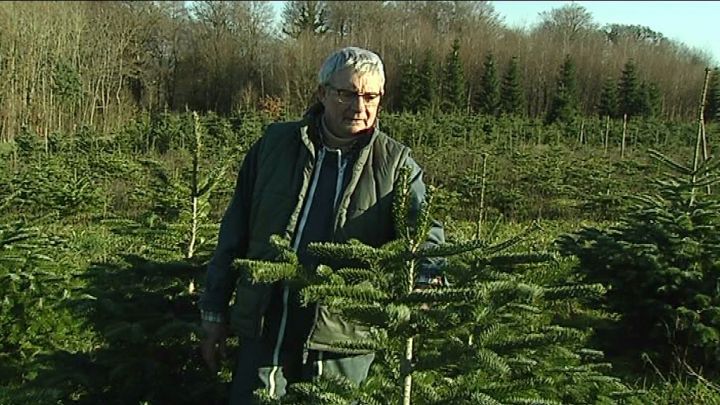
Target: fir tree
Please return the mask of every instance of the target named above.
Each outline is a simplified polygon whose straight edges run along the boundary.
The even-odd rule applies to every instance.
[[[211,209],[210,202],[210,196],[214,191],[225,179],[225,173],[236,158],[240,151],[239,147],[226,148],[220,156],[215,156],[216,164],[206,169],[201,167],[201,161],[207,158],[204,144],[207,140],[207,133],[196,112],[191,114],[187,114],[188,132],[193,131],[190,139],[191,167],[187,168],[181,176],[172,175],[160,162],[152,159],[141,159],[141,163],[148,167],[154,175],[153,184],[157,200],[156,205],[160,207],[164,205],[176,216],[179,223],[165,223],[166,228],[156,230],[158,237],[174,239],[179,246],[184,250],[186,259],[191,259],[200,247],[206,247],[204,243],[212,238],[208,224],[208,218]]]
[[[318,35],[322,35],[329,29],[328,24],[328,11],[323,1],[296,0],[286,2],[283,12],[283,25],[282,32],[294,39],[298,39],[302,34]]]
[[[654,83],[650,83],[643,81],[640,86],[638,92],[638,102],[637,109],[638,115],[645,117],[653,117],[657,115],[660,109],[660,95],[658,87]]]
[[[576,76],[574,64],[568,53],[560,70],[557,81],[555,93],[546,120],[550,123],[558,121],[564,122],[568,121],[577,114]]]
[[[500,103],[500,93],[499,84],[496,71],[494,58],[493,54],[489,52],[486,56],[484,63],[484,69],[480,84],[480,88],[475,97],[475,104],[477,111],[483,114],[495,116],[498,111]]]
[[[425,52],[423,60],[418,73],[420,90],[419,88],[418,107],[418,111],[434,111],[437,103],[437,82],[436,63],[432,48],[428,47]]]
[[[654,117],[658,116],[662,111],[662,94],[659,87],[657,83],[651,82],[648,86],[648,96],[651,116]]]
[[[607,78],[603,83],[602,89],[598,106],[598,114],[600,117],[604,117],[608,116],[612,118],[618,118],[617,107],[617,100],[616,83],[611,78]]]
[[[513,56],[510,61],[506,72],[503,79],[501,93],[501,111],[506,114],[513,115],[518,115],[522,114],[523,108],[523,92],[519,74],[518,58]]]
[[[464,111],[466,104],[466,88],[462,64],[459,53],[460,46],[459,39],[454,39],[450,52],[447,56],[445,65],[443,86],[442,99],[442,109],[446,112],[455,112]]]
[[[423,244],[430,225],[429,209],[432,191],[413,225],[405,221],[410,204],[408,186],[409,170],[403,170],[398,182],[393,208],[397,239],[378,249],[353,241],[345,244],[313,243],[307,248],[324,263],[343,261],[348,267],[331,268],[322,263],[315,273],[308,274],[299,265],[287,242],[274,238],[280,263],[243,262],[256,282],[270,283],[287,279],[305,286],[301,292],[304,302],[324,304],[351,322],[368,327],[371,332],[366,340],[333,343],[335,351],[353,353],[362,350],[376,352],[376,360],[366,381],[357,387],[342,378],[324,375],[311,382],[291,384],[283,399],[269,398],[265,390],[256,392],[260,400],[268,404],[435,404],[522,403],[554,404],[561,403],[610,403],[616,396],[630,393],[616,378],[604,375],[600,369],[606,366],[597,362],[603,354],[583,347],[588,335],[584,331],[552,323],[546,311],[563,305],[572,305],[578,311],[579,299],[587,299],[603,293],[601,286],[567,284],[565,274],[557,276],[558,284],[542,287],[533,282],[534,272],[527,274],[519,269],[548,263],[549,255],[507,251],[522,240],[522,236],[495,242],[491,239],[465,241],[427,248]],[[421,290],[414,285],[419,261],[429,257],[458,258],[444,270],[452,286],[431,286]]]
[[[716,268],[720,260],[720,200],[717,195],[704,192],[707,185],[720,183],[720,161],[712,158],[692,166],[674,161],[656,151],[650,153],[668,172],[652,180],[658,187],[658,193],[630,197],[635,203],[624,212],[617,224],[608,229],[586,228],[560,239],[561,252],[578,257],[577,271],[587,282],[604,284],[609,290],[605,304],[608,309],[622,316],[606,330],[603,341],[607,348],[619,354],[634,355],[647,353],[655,364],[666,370],[678,365],[685,373],[686,365],[714,373],[718,372],[720,304],[720,276]]]
[[[638,115],[641,110],[640,105],[641,101],[639,80],[637,76],[636,66],[633,60],[631,58],[624,66],[618,87],[618,112],[620,116],[627,114],[629,117]]]
[[[403,111],[417,112],[419,107],[421,96],[422,98],[422,83],[419,70],[412,57],[400,65],[400,109]]]

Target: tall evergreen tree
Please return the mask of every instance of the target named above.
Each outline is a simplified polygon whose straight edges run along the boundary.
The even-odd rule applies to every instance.
[[[523,90],[519,75],[518,57],[513,56],[510,61],[506,72],[503,78],[501,93],[501,111],[506,114],[515,115],[521,115],[523,111]]]
[[[629,59],[624,66],[618,87],[618,112],[620,116],[627,113],[628,117],[638,115],[641,109],[640,106],[640,86],[635,63],[633,59]]]
[[[660,88],[657,83],[651,82],[648,88],[650,105],[651,107],[652,116],[658,116],[662,111],[662,94]]]
[[[423,60],[419,68],[418,74],[419,78],[419,84],[418,111],[434,111],[437,103],[437,68],[434,54],[431,48],[427,47]]]
[[[575,66],[569,54],[565,56],[565,60],[560,69],[557,81],[555,93],[546,120],[550,123],[558,121],[567,121],[578,113],[577,98],[577,91]]]
[[[282,32],[293,38],[297,38],[306,33],[314,35],[321,35],[328,31],[328,11],[324,1],[311,1],[307,0],[301,1],[287,1],[283,10],[283,23]]]
[[[475,97],[474,102],[477,111],[482,114],[491,115],[497,115],[500,103],[500,92],[499,83],[495,66],[495,62],[493,54],[488,52],[485,58],[483,75],[480,84],[480,88]]]
[[[704,118],[705,122],[720,122],[720,68],[716,67],[711,71],[708,86],[708,91],[706,97],[706,103],[704,113]]]
[[[422,96],[422,84],[418,67],[412,57],[400,65],[400,81],[399,85],[400,89],[399,93],[400,95],[399,106],[402,111],[417,112],[418,110],[420,99]]]
[[[460,46],[459,39],[454,39],[450,53],[447,55],[445,67],[442,97],[442,107],[444,112],[454,112],[463,111],[466,105],[466,87],[462,64],[459,53]]]
[[[638,115],[645,117],[653,117],[657,115],[660,109],[660,94],[657,85],[643,81],[638,90],[638,103],[637,107],[638,111]]]
[[[608,78],[604,81],[598,106],[598,114],[600,117],[604,117],[608,116],[612,118],[617,118],[618,115],[616,83],[613,79]]]

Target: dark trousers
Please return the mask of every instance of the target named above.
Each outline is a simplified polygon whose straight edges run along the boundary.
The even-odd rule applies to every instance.
[[[302,345],[298,345],[296,349],[285,350],[280,353],[277,364],[273,361],[273,349],[267,341],[261,340],[245,340],[241,345],[231,386],[230,399],[230,405],[250,405],[254,403],[252,392],[259,388],[267,389],[273,395],[279,398],[286,394],[288,385],[297,382],[309,381],[319,375],[343,376],[358,385],[367,377],[370,366],[374,358],[374,353],[350,356],[327,352],[310,351],[306,362],[303,365]]]

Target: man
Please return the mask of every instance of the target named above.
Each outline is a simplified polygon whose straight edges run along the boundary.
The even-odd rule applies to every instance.
[[[203,357],[212,371],[218,370],[218,358],[224,349],[228,321],[242,341],[237,366],[234,373],[230,397],[231,404],[251,404],[253,390],[264,386],[274,398],[284,395],[288,383],[309,380],[322,373],[342,375],[359,384],[367,375],[374,354],[363,352],[349,355],[331,352],[332,343],[362,337],[367,330],[342,320],[321,306],[300,307],[298,292],[281,283],[270,286],[250,283],[245,277],[239,277],[231,270],[231,262],[238,257],[272,261],[275,253],[268,239],[273,233],[289,237],[301,263],[310,268],[317,266],[317,260],[307,253],[307,244],[319,241],[343,242],[353,238],[375,247],[395,239],[392,215],[393,186],[402,166],[411,166],[412,221],[426,193],[421,170],[409,155],[409,149],[378,130],[377,114],[385,83],[383,63],[374,52],[350,46],[334,53],[323,63],[318,76],[318,102],[297,122],[271,124],[246,155],[239,174],[234,195],[222,220],[216,252],[208,267],[206,288],[200,301],[202,324],[206,334],[201,344]],[[437,263],[428,260],[421,268],[420,284],[437,279]],[[445,242],[442,227],[435,222],[427,243],[438,244]],[[227,307],[234,291],[235,301],[230,312]]]

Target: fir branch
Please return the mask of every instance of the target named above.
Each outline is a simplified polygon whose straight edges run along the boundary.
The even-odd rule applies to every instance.
[[[412,256],[415,259],[429,257],[447,257],[456,255],[483,248],[487,245],[484,240],[470,240],[458,243],[450,244],[450,243],[434,246],[429,246],[421,248]]]
[[[605,294],[607,289],[601,284],[586,284],[584,285],[574,285],[551,287],[543,289],[543,298],[549,301],[562,300],[566,300],[570,298],[596,298]]]
[[[243,259],[235,259],[235,266],[248,272],[253,283],[271,283],[282,280],[291,280],[297,277],[299,268],[295,265],[286,263],[281,263]]]
[[[375,272],[371,270],[367,269],[357,268],[343,268],[335,272],[340,276],[349,284],[358,284],[364,282],[370,282],[374,280],[377,276]]]
[[[436,382],[444,380],[442,374],[435,372],[419,372],[416,368],[413,374],[414,379],[413,397],[419,399],[419,401],[413,401],[414,404],[418,402],[425,403],[438,404],[448,400],[451,393],[447,392],[444,386],[440,385],[436,388]]]
[[[531,300],[542,295],[542,290],[540,287],[526,283],[520,283],[513,281],[500,280],[481,283],[476,288],[479,297],[483,299],[496,299],[511,300],[523,297],[527,300]],[[497,302],[495,304],[499,305],[501,303]]]
[[[494,269],[492,267],[484,269],[482,272],[476,272],[471,274],[470,280],[475,280],[481,278],[482,280],[493,281],[515,281],[523,276],[520,274],[514,274],[506,272],[499,271]],[[475,268],[481,267],[480,265]]]
[[[320,387],[316,383],[312,382],[300,382],[292,384],[289,388],[287,398],[295,397],[306,401],[311,398],[315,398],[322,392]],[[288,399],[284,399],[283,403],[288,401]]]
[[[292,250],[291,245],[291,243],[289,239],[276,234],[274,234],[270,236],[270,242],[272,246],[279,250]]]
[[[319,391],[313,396],[302,402],[303,403],[310,403],[320,405],[346,405],[350,402],[347,397],[337,393],[331,392],[327,392]]]
[[[559,343],[562,339],[557,335],[549,333],[529,333],[519,336],[513,336],[509,337],[489,343],[488,347],[498,351],[506,351],[525,348],[550,346],[548,345]]]
[[[343,277],[338,274],[334,272],[332,268],[323,264],[319,264],[316,270],[317,275],[329,285],[345,285],[346,283]]]
[[[591,349],[585,348],[583,348],[578,350],[578,354],[582,357],[583,360],[588,361],[596,361],[604,358],[605,357],[603,352],[598,350]]]
[[[505,305],[504,308],[507,308],[533,314],[543,314],[543,309],[533,305],[512,302]]]
[[[533,222],[533,225],[529,226],[526,230],[511,238],[493,245],[488,246],[486,241],[477,239],[451,244],[445,244],[437,246],[431,246],[420,249],[413,257],[415,258],[434,257],[445,257],[457,255],[471,251],[477,251],[477,255],[491,255],[507,249],[526,239],[529,233],[533,230],[538,228],[537,224]]]
[[[480,391],[477,391],[469,393],[469,398],[471,403],[481,405],[503,405],[503,403],[498,401],[486,393]]]
[[[389,252],[382,249],[375,248],[368,246],[356,241],[351,241],[345,244],[333,243],[310,243],[308,246],[308,252],[322,260],[333,259],[340,257],[347,260],[368,265],[374,264],[382,260],[387,260],[396,255],[394,252]]]
[[[582,331],[574,328],[561,326],[557,325],[547,325],[540,329],[542,333],[545,333],[551,336],[558,341],[565,341],[576,342],[584,340],[587,336],[587,332]]]
[[[303,304],[306,305],[312,302],[323,303],[328,301],[333,298],[338,298],[352,300],[361,303],[372,303],[388,298],[384,292],[366,284],[359,284],[361,285],[345,286],[313,285],[303,288],[301,292]]]
[[[279,235],[273,234],[270,238],[270,244],[275,248],[278,253],[277,261],[291,264],[299,266],[299,260],[296,253],[292,248],[290,239],[287,237],[283,237]]]
[[[399,168],[398,177],[394,186],[394,195],[392,209],[393,219],[393,223],[395,227],[395,232],[399,239],[410,240],[407,214],[410,209],[410,182],[411,168],[408,166],[403,166]]]
[[[386,307],[376,304],[360,304],[352,302],[354,303],[339,303],[333,307],[342,313],[341,314],[347,318],[359,323],[367,325],[385,325],[387,321]]]
[[[537,387],[549,386],[552,382],[547,378],[536,378],[538,377],[525,378],[515,377],[508,381],[496,380],[497,379],[488,380],[484,370],[475,374],[474,376],[477,381],[473,385],[477,386],[478,389],[492,393],[497,396],[505,397],[522,391],[531,390]]]
[[[537,397],[531,398],[512,397],[504,399],[504,403],[508,404],[517,405],[562,405],[564,403],[548,399],[540,398]]]
[[[376,352],[385,349],[384,343],[373,339],[357,339],[359,340],[336,342],[332,342],[332,348],[338,352],[342,353],[355,354],[359,352]]]
[[[306,404],[310,403],[315,404],[342,405],[351,403],[354,397],[353,392],[355,388],[354,384],[348,379],[342,376],[323,374],[322,376],[314,378],[311,382],[303,382],[292,384],[288,390],[288,395],[282,399],[282,403],[302,404]]]
[[[480,369],[493,371],[501,376],[504,376],[510,374],[511,368],[503,358],[495,352],[491,350],[483,348],[479,348],[474,354],[474,358],[478,363]]]
[[[485,346],[494,341],[501,335],[506,333],[505,328],[503,328],[498,324],[491,324],[485,329],[475,335],[475,339],[478,345]]]
[[[385,307],[385,314],[389,324],[392,326],[402,325],[410,321],[412,313],[410,308],[405,305],[399,304],[399,305],[391,303]]]
[[[423,311],[415,311],[412,315],[412,324],[408,324],[408,322],[396,323],[392,325],[397,333],[407,335],[405,336],[410,336],[423,333],[426,336],[433,335],[433,331],[438,331],[440,329],[440,324],[436,318],[428,315],[424,309]],[[410,325],[410,328],[405,327]]]
[[[685,175],[689,176],[693,176],[693,169],[692,169],[681,164],[676,162],[658,151],[653,149],[649,149],[648,152],[651,157],[663,163],[667,166],[674,169],[679,172]]]
[[[8,249],[13,248],[21,248],[25,249],[33,247],[35,245],[29,245],[25,246],[17,243],[20,242],[26,241],[34,237],[38,236],[38,230],[35,228],[28,228],[20,221],[16,221],[11,223],[0,225],[0,248]]]
[[[414,252],[421,244],[425,242],[432,226],[431,207],[434,194],[434,188],[429,186],[426,191],[425,202],[420,206],[417,218],[417,223],[415,227],[416,228],[412,238],[414,246],[410,247]]]
[[[555,259],[555,255],[548,253],[529,253],[525,254],[511,254],[498,256],[494,256],[487,258],[477,260],[477,265],[487,265],[495,267],[506,267],[518,265],[524,265],[547,262]]]
[[[451,303],[475,301],[480,297],[480,293],[478,290],[470,288],[441,288],[437,289],[427,289],[414,291],[402,299],[402,302],[407,303]]]
[[[720,181],[720,177],[716,176],[707,176],[709,177],[704,177],[700,178],[692,183],[693,186],[698,187],[702,187],[716,184]]]

